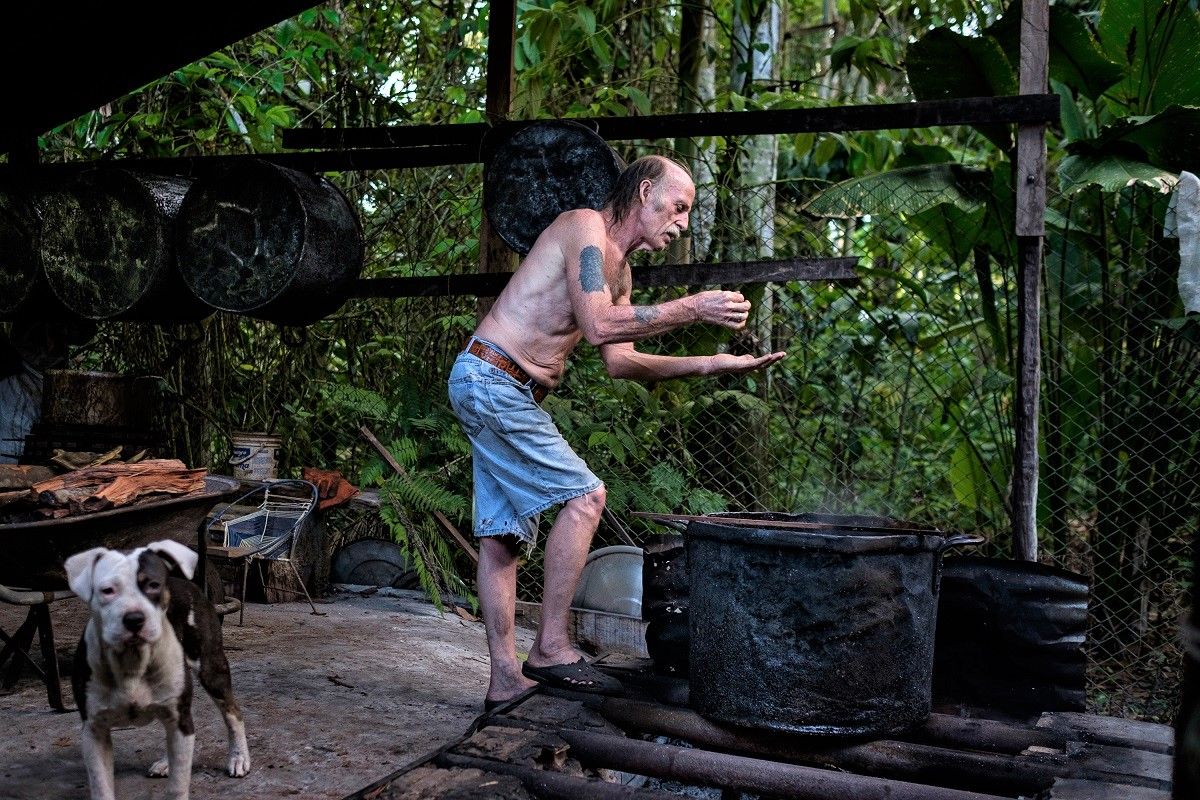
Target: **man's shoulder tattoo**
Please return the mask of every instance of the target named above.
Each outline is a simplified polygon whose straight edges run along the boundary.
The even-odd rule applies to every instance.
[[[660,313],[659,309],[655,306],[638,306],[634,307],[634,319],[641,323],[648,323],[653,321],[659,317]]]
[[[605,284],[603,272],[603,255],[600,249],[592,244],[583,248],[580,255],[580,282],[582,290],[589,293],[602,291]]]

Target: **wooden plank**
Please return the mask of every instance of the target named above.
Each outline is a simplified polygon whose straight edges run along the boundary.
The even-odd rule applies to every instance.
[[[996,97],[963,98],[903,103],[737,112],[705,112],[627,117],[597,117],[572,119],[595,129],[606,140],[657,139],[681,137],[738,136],[808,132],[838,132],[900,129],[984,123],[1035,124],[1058,120],[1061,100],[1056,95],[1043,93]],[[286,148],[373,148],[450,146],[474,148],[477,153],[491,126],[483,123],[451,125],[423,125],[353,128],[296,129],[283,131],[283,143]],[[515,129],[535,121],[506,122],[503,127]]]
[[[661,791],[644,789],[606,781],[598,778],[589,778],[543,769],[535,769],[524,766],[444,752],[436,756],[436,763],[443,768],[457,768],[465,770],[479,770],[517,778],[530,791],[530,796],[538,798],[569,798],[573,800],[671,800],[679,795]],[[465,795],[455,797],[481,797],[485,795]]]
[[[541,729],[558,730],[564,727],[574,727],[582,725],[589,727],[599,727],[616,732],[617,729],[605,721],[599,713],[587,707],[584,701],[571,699],[547,693],[553,690],[540,686],[534,694],[504,714],[504,724],[508,725],[526,723]]]
[[[1046,163],[1045,130],[1044,123],[1019,124],[1017,139],[1016,232],[1017,236],[1040,236],[1044,234],[1044,217],[1046,192],[1045,171]],[[1022,6],[1020,49],[1020,91],[1022,95],[1038,96],[1046,91],[1049,59],[1049,16],[1047,0],[1027,0]]]
[[[1017,402],[1014,411],[1014,446],[1012,506],[1013,541],[1013,558],[1020,560],[1037,562],[1037,522],[1036,518],[1039,468],[1038,439],[1038,415],[1040,400],[1040,307],[1039,280],[1041,270],[1043,241],[1041,236],[1018,236],[1018,297]]]
[[[852,283],[858,280],[855,270],[858,258],[800,258],[764,261],[661,265],[635,268],[631,269],[634,288],[642,288],[798,281]],[[395,278],[371,278],[358,280],[349,293],[350,297],[367,298],[434,297],[443,296],[496,296],[512,277],[512,272],[497,273]]]
[[[1171,792],[1166,790],[1109,783],[1097,781],[1072,778],[1060,778],[1056,779],[1047,796],[1047,800],[1171,800]]]
[[[391,783],[384,794],[358,794],[354,797],[385,798],[389,800],[440,800],[454,798],[494,798],[498,800],[528,798],[528,794],[519,780],[513,777],[473,768],[443,768],[433,765],[425,765],[413,769]]]
[[[994,122],[1024,122],[1029,124],[1058,118],[1060,100],[1055,94],[989,98],[974,98],[824,109],[802,109],[665,115],[655,117],[601,118],[573,121],[599,124],[599,134],[609,140],[748,135],[783,133],[903,129]],[[194,177],[234,166],[254,158],[305,172],[321,173],[420,168],[481,163],[483,138],[490,126],[477,123],[469,125],[409,126],[374,129],[332,129],[337,147],[350,149],[313,150],[309,152],[246,154],[159,158],[123,158],[105,162],[113,167]],[[94,160],[33,166],[0,164],[0,175],[22,170],[72,172],[97,166]],[[372,147],[355,146],[372,130],[377,138],[391,138],[424,144]],[[517,128],[533,121],[503,123]]]
[[[803,522],[770,520],[729,516],[664,514],[652,512],[629,512],[632,517],[663,522],[676,522],[680,523],[701,522],[719,524],[734,527],[755,527],[791,530],[829,530],[833,527],[845,530],[878,530],[879,526],[811,523]],[[945,532],[936,529],[928,528],[910,528],[896,527],[887,529],[890,533],[941,534]]]
[[[450,751],[461,755],[485,758],[515,764],[523,764],[527,766],[560,767],[565,763],[568,749],[566,743],[549,731],[532,730],[504,726],[502,723],[482,729]]]
[[[632,269],[633,285],[638,288],[677,286],[803,281],[819,281],[856,282],[858,278],[855,270],[859,259],[852,257],[836,258],[794,258],[765,260],[643,266]]]
[[[1046,167],[1045,124],[1019,124],[1017,139],[1016,221],[1015,228],[1018,244],[1018,293],[1017,404],[1014,410],[1014,443],[1012,516],[1013,526],[1013,556],[1019,560],[1037,561],[1037,530],[1036,517],[1039,463],[1037,447],[1040,394],[1040,282],[1046,194],[1045,173]],[[1022,4],[1020,44],[1020,91],[1022,95],[1039,96],[1046,91],[1049,59],[1049,23],[1048,0],[1028,0]]]
[[[1036,723],[1037,727],[1053,731],[1075,741],[1089,741],[1112,746],[1133,748],[1156,753],[1170,754],[1174,752],[1174,730],[1170,725],[1073,712],[1048,712],[1043,714]]]
[[[645,632],[647,624],[639,618],[595,610],[572,608],[570,612],[569,634],[573,642],[593,651],[608,651],[643,658],[650,657],[646,648]],[[541,608],[540,604],[517,600],[517,614],[533,625],[540,623]]]

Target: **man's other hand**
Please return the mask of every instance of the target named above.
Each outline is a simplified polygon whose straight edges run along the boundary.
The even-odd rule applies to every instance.
[[[746,326],[751,306],[741,293],[732,291],[712,290],[699,293],[692,296],[694,307],[699,321],[723,326],[735,330],[740,330]]]
[[[717,354],[711,357],[710,370],[709,374],[713,375],[722,374],[743,374],[765,368],[780,361],[786,356],[786,352],[778,352],[757,357],[750,355],[737,356],[725,353]]]

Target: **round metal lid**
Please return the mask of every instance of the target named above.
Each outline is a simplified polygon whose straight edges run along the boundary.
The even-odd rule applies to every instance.
[[[485,177],[484,204],[491,226],[512,249],[523,255],[528,253],[539,235],[564,211],[581,208],[601,209],[623,168],[622,160],[600,136],[581,124],[564,121],[545,121],[524,127],[496,146]]]

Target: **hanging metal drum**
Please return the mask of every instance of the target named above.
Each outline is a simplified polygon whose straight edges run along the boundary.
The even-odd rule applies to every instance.
[[[0,188],[0,319],[11,319],[35,300],[40,290],[45,292],[36,245],[38,236],[39,220],[31,192],[9,182]]]
[[[198,296],[217,308],[287,325],[308,325],[337,310],[347,298],[350,288],[361,272],[365,251],[358,217],[343,194],[329,180],[262,161],[253,161],[198,180],[186,198],[178,220],[180,268],[185,280]]]
[[[88,319],[129,319],[162,322],[198,321],[212,312],[187,289],[176,271],[173,224],[190,179],[145,174],[114,168],[88,170],[48,195],[42,206],[42,224],[39,250],[46,278],[53,292],[68,309]]]
[[[485,178],[484,201],[488,219],[493,228],[512,249],[521,254],[527,254],[540,234],[564,211],[582,208],[601,209],[623,168],[622,160],[598,134],[578,123],[554,121],[540,122],[524,127],[495,147]]]

